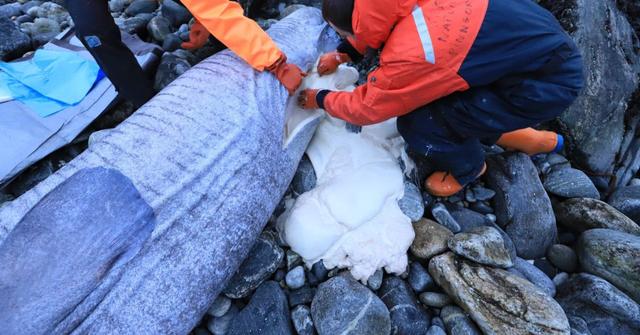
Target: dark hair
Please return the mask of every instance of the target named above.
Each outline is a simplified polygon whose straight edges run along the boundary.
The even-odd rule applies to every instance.
[[[322,13],[325,20],[331,23],[338,28],[347,32],[353,34],[352,20],[352,16],[354,8],[354,0],[323,0]]]

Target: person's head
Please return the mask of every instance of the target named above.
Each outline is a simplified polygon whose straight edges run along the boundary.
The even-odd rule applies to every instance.
[[[346,37],[354,34],[352,26],[352,16],[354,8],[354,0],[323,0],[322,13],[324,18],[341,36]]]

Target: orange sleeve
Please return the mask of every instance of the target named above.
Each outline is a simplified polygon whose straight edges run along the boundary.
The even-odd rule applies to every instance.
[[[367,83],[358,87],[352,92],[331,92],[324,98],[324,108],[331,115],[357,125],[368,125],[378,123],[388,119],[406,114],[433,101],[457,91],[467,90],[468,84],[453,71],[431,64],[401,63],[403,64],[381,66],[369,75]]]
[[[398,20],[410,14],[413,9],[417,4],[418,0],[355,0],[352,18],[352,24],[356,40],[362,41],[369,47],[375,49],[379,49],[389,36]]]
[[[279,59],[282,53],[276,45],[262,28],[254,21],[244,16],[242,7],[236,2],[225,0],[180,0],[196,18],[209,32],[240,57],[257,70],[261,71],[273,64]]]

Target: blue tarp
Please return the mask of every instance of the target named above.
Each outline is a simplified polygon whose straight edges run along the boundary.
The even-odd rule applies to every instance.
[[[25,104],[39,115],[45,117],[78,103],[87,95],[94,83],[102,77],[100,69],[95,61],[85,59],[72,52],[38,49],[31,60],[11,63],[0,62],[0,82],[4,83],[13,98]]]

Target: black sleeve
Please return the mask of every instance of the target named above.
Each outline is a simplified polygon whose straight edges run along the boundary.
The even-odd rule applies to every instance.
[[[363,57],[363,55],[358,52],[347,40],[343,40],[337,48],[337,51],[346,54],[351,58],[352,62],[357,63],[361,61]]]
[[[327,95],[333,91],[327,90],[320,90],[316,95],[316,102],[319,107],[323,109],[324,109],[324,100]]]

